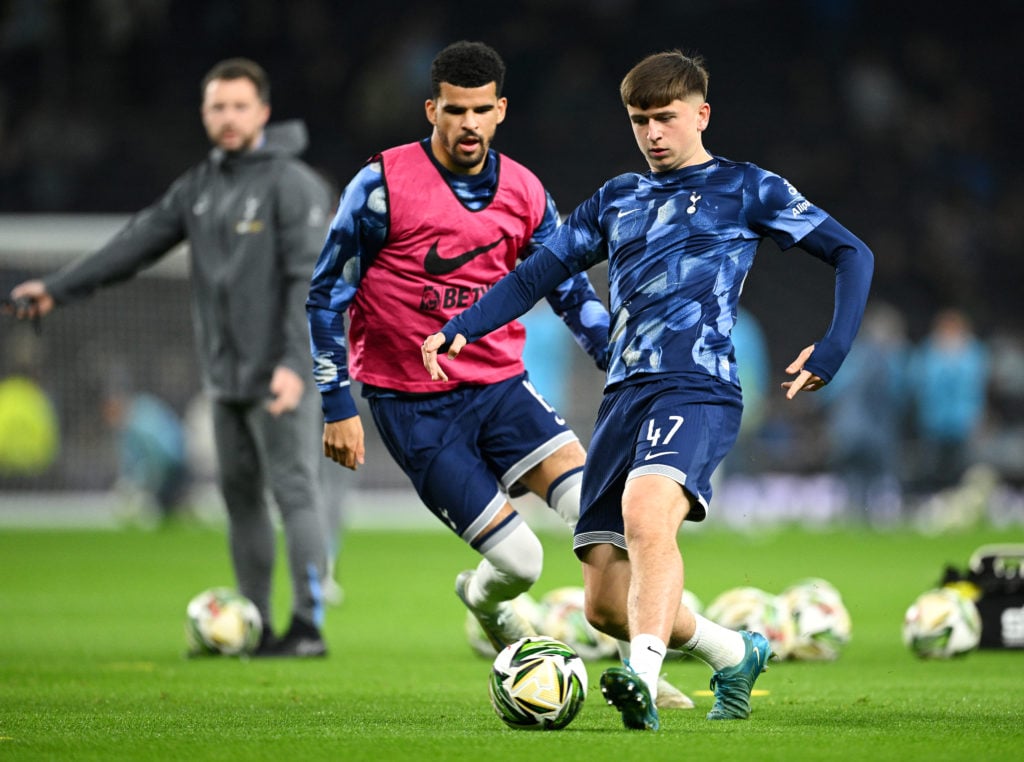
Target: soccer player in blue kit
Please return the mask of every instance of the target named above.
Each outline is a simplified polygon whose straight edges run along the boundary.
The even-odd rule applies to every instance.
[[[769,236],[784,250],[796,245],[836,269],[834,315],[825,336],[803,350],[786,370],[794,378],[781,384],[788,398],[821,388],[832,379],[850,348],[863,315],[873,270],[873,256],[868,247],[781,177],[758,167],[709,154],[701,138],[709,123],[708,74],[702,59],[674,51],[648,55],[626,75],[619,88],[637,143],[651,171],[616,176],[583,202],[541,247],[472,306],[422,342],[422,359],[433,380],[446,379],[436,354],[445,349],[453,360],[466,345],[521,314],[555,285],[601,261],[608,260],[611,322],[607,381],[583,475],[580,518],[574,532],[574,548],[582,563],[587,617],[600,631],[631,641],[631,658],[601,675],[601,692],[620,712],[627,729],[658,730],[657,681],[667,648],[679,649],[710,665],[715,699],[707,719],[724,720],[749,718],[751,690],[771,655],[768,641],[760,633],[738,632],[717,625],[680,604],[685,577],[677,536],[684,520],[703,521],[710,505],[712,472],[734,443],[743,405],[730,333],[735,322],[741,290],[760,241]]]

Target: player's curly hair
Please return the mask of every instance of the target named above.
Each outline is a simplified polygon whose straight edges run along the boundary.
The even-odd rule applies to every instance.
[[[463,40],[451,44],[442,50],[434,59],[431,66],[431,76],[432,98],[436,99],[440,94],[440,87],[442,82],[459,87],[472,88],[484,86],[491,82],[496,83],[496,96],[501,97],[506,67],[500,55],[490,46],[481,42]]]
[[[261,102],[265,104],[270,104],[270,86],[269,77],[261,66],[252,60],[245,58],[232,58],[221,61],[214,65],[204,77],[201,83],[200,94],[202,98],[206,91],[207,85],[213,80],[227,80],[248,79],[253,82]]]
[[[709,76],[702,55],[688,56],[676,49],[647,56],[632,68],[623,79],[620,86],[620,94],[623,105],[645,110],[665,106],[675,100],[681,100],[698,93],[705,101],[707,97]]]

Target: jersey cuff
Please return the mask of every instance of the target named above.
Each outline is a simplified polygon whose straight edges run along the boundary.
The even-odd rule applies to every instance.
[[[846,353],[829,342],[821,341],[815,347],[813,352],[804,365],[804,369],[816,375],[826,383],[830,383],[845,358]]]
[[[351,394],[349,384],[344,386],[321,392],[323,414],[325,422],[332,422],[354,417],[359,414]]]

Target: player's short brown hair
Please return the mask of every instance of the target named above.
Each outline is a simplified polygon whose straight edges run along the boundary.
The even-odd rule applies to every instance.
[[[695,94],[700,94],[703,100],[707,98],[709,75],[701,56],[687,56],[677,49],[650,55],[643,59],[628,72],[620,84],[620,94],[623,105],[641,109],[664,107],[675,100],[682,100]]]

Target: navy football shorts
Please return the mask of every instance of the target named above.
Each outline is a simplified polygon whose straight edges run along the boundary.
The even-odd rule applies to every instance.
[[[599,411],[584,470],[581,499],[581,515],[574,532],[574,549],[577,553],[587,545],[608,542],[626,550],[621,502],[626,482],[640,475],[660,474],[676,481],[695,500],[686,520],[702,521],[706,516],[711,496],[711,475],[733,445],[738,433],[742,410],[739,390],[725,389],[722,397],[711,398],[681,386],[679,380],[666,378],[624,387],[606,394]]]
[[[579,439],[561,416],[535,391],[525,374],[491,385],[466,387],[447,393],[422,397],[374,397],[369,400],[374,421],[392,457],[409,477],[422,501],[437,517],[480,552],[484,552],[522,520],[515,513],[500,529],[473,543],[474,538],[488,525],[507,500],[504,492],[524,474],[566,444]]]

